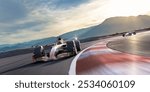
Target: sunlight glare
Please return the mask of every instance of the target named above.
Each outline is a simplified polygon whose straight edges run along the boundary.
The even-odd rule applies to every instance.
[[[117,16],[115,15],[120,16],[134,16],[141,15],[145,14],[149,12],[149,10],[150,6],[149,8],[150,0],[111,0],[110,4],[109,5],[109,9],[110,9],[108,14],[112,16]]]

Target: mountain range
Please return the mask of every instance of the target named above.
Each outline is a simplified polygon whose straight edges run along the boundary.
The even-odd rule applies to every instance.
[[[73,31],[72,31],[61,35],[59,36],[67,40],[71,40],[72,39],[76,36],[80,39],[90,38],[91,37],[102,36],[111,34],[124,32],[131,31],[139,29],[146,28],[150,27],[150,16],[146,15],[140,15],[138,16],[121,17],[112,17],[107,19],[101,23],[101,24],[86,28]],[[53,43],[57,40],[57,37],[48,37],[50,38],[46,38],[35,40],[34,40],[27,42],[15,44],[8,44],[0,45],[0,52],[10,51],[10,50],[26,48],[30,48],[31,46],[40,45],[52,44]]]

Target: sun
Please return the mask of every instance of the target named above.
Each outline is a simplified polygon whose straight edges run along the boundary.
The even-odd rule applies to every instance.
[[[111,16],[134,16],[146,14],[149,12],[150,5],[149,7],[150,1],[150,0],[111,0],[109,4],[108,5],[108,10],[109,10],[108,14]]]

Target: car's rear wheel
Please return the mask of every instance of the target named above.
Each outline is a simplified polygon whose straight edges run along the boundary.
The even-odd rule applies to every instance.
[[[72,41],[68,41],[67,44],[67,51],[73,53],[71,54],[76,55],[78,53],[77,50],[76,45],[74,40]]]
[[[78,52],[82,50],[81,49],[80,41],[76,40],[75,41],[76,48]]]
[[[136,35],[136,32],[133,32],[134,35]]]

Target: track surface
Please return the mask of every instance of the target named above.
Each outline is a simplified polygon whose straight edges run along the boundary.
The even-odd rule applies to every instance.
[[[90,47],[83,51],[73,60],[69,73],[72,74],[91,75],[121,75],[119,74],[127,75],[125,74],[129,75],[133,74],[134,75],[140,74],[145,75],[150,74],[150,32],[145,32],[141,33],[136,34],[138,35],[127,37],[115,37],[103,40],[96,44]]]
[[[71,57],[66,59],[54,61],[42,62],[32,63],[32,53],[28,53],[30,54],[19,55],[5,58],[1,58],[0,61],[0,74],[3,75],[67,75],[70,67],[70,65],[74,57]],[[99,41],[94,41],[90,42],[82,43],[81,46],[83,49],[89,46],[98,42]]]
[[[11,57],[4,58],[0,59],[0,74],[9,75],[67,75],[69,71],[73,71],[76,70],[76,67],[81,67],[79,68],[86,67],[88,71],[88,69],[94,69],[88,67],[88,63],[81,63],[85,66],[77,66],[73,68],[70,68],[70,64],[72,67],[72,60],[75,61],[75,57],[71,57],[66,59],[55,61],[51,61],[43,63],[44,62],[32,63],[32,62],[31,56],[32,58],[32,53],[28,53],[30,54],[19,55]],[[150,53],[150,36],[150,32],[142,32],[144,33],[139,33],[135,36],[130,37],[126,37],[124,38],[120,36],[118,37],[114,37],[106,39],[102,39],[94,41],[83,43],[81,45],[82,48],[84,49],[92,45],[99,44],[98,46],[102,47],[106,47],[108,46],[110,51],[116,51],[118,54],[118,52],[125,53],[124,55],[130,54],[138,56],[148,57],[149,59]],[[101,61],[101,66],[103,66],[103,68],[102,68],[104,71],[100,73],[95,70],[94,70],[91,72],[82,72],[76,71],[77,74],[135,74],[135,70],[131,70],[131,72],[129,73],[124,70],[123,69],[124,68],[118,68],[118,64],[120,63],[114,63],[111,66],[102,62]],[[128,67],[133,66],[136,64],[141,65],[139,66],[141,70],[141,68],[142,66],[143,71],[140,71],[139,75],[140,74],[150,74],[150,70],[149,72],[150,66],[150,61],[148,58],[148,62],[144,62],[138,63],[140,62],[132,63],[127,63],[119,67],[130,68]],[[76,58],[76,62],[77,61],[84,56],[83,53],[79,53],[82,54],[77,60],[77,56]],[[109,59],[107,54],[107,56],[105,58],[106,60]],[[124,71],[123,72],[118,70],[118,69],[122,69]],[[89,53],[85,55],[91,55],[91,53]],[[83,70],[78,68],[77,70]],[[136,68],[131,67],[134,69]],[[92,62],[93,64],[95,63],[93,62]],[[100,52],[101,53],[104,51]],[[109,70],[111,69],[112,71]]]

